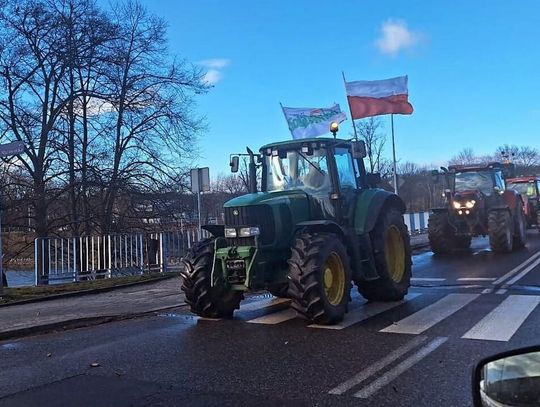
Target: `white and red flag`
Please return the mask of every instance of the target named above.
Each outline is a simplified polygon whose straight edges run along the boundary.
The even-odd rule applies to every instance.
[[[363,81],[345,82],[347,97],[353,120],[373,116],[387,114],[412,114],[413,108],[408,99],[408,76],[404,76],[389,79],[372,81]]]

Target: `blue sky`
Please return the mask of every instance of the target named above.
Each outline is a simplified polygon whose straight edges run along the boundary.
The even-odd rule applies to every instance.
[[[173,53],[203,65],[209,71],[208,78],[216,86],[198,100],[198,111],[208,117],[209,129],[199,144],[202,152],[198,165],[210,167],[212,176],[227,171],[229,153],[245,151],[246,144],[256,149],[263,144],[291,137],[278,103],[293,107],[326,107],[337,101],[345,111],[347,105],[341,74],[342,69],[349,80],[373,80],[409,74],[409,99],[416,110],[412,116],[395,116],[397,160],[424,163],[442,163],[465,147],[471,147],[479,154],[493,152],[497,146],[506,143],[539,147],[540,93],[539,71],[540,5],[537,1],[454,1],[450,2],[412,1],[299,1],[147,0],[142,3],[169,23],[170,48]],[[351,132],[350,118],[342,126],[342,135]],[[390,119],[382,115],[386,133],[390,136]]]

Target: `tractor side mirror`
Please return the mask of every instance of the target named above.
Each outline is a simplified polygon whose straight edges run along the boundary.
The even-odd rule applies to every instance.
[[[361,159],[365,158],[367,154],[366,151],[366,146],[364,141],[360,140],[361,141],[352,141],[351,143],[351,147],[352,155],[354,159]]]
[[[381,177],[380,173],[367,173],[366,176],[366,182],[369,186],[373,187],[377,187],[381,182]]]
[[[239,168],[239,156],[231,156],[230,162],[231,172],[234,173],[238,172]]]

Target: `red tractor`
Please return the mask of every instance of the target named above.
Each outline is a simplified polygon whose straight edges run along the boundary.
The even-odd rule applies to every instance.
[[[525,206],[526,218],[528,227],[535,225],[540,230],[540,177],[534,176],[524,176],[513,178],[507,180],[507,188],[515,190],[528,200]]]
[[[474,165],[457,165],[442,169],[446,183],[444,207],[433,209],[428,222],[428,235],[431,248],[435,254],[450,253],[456,249],[469,248],[472,237],[481,236],[489,236],[490,247],[494,252],[505,253],[524,246],[526,238],[526,224],[523,199],[519,193],[506,187],[505,179],[513,170],[513,164],[490,163]],[[440,173],[436,169],[432,173],[434,181],[438,181]]]

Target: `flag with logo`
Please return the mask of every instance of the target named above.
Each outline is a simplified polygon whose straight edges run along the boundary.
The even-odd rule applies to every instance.
[[[394,78],[382,80],[345,82],[347,97],[353,120],[373,116],[387,114],[412,114],[413,108],[408,99],[408,76],[403,76]]]
[[[345,115],[341,110],[339,104],[335,104],[328,108],[294,108],[281,106],[294,140],[299,139],[315,137],[329,133],[330,123],[335,122],[340,123],[346,119]]]

